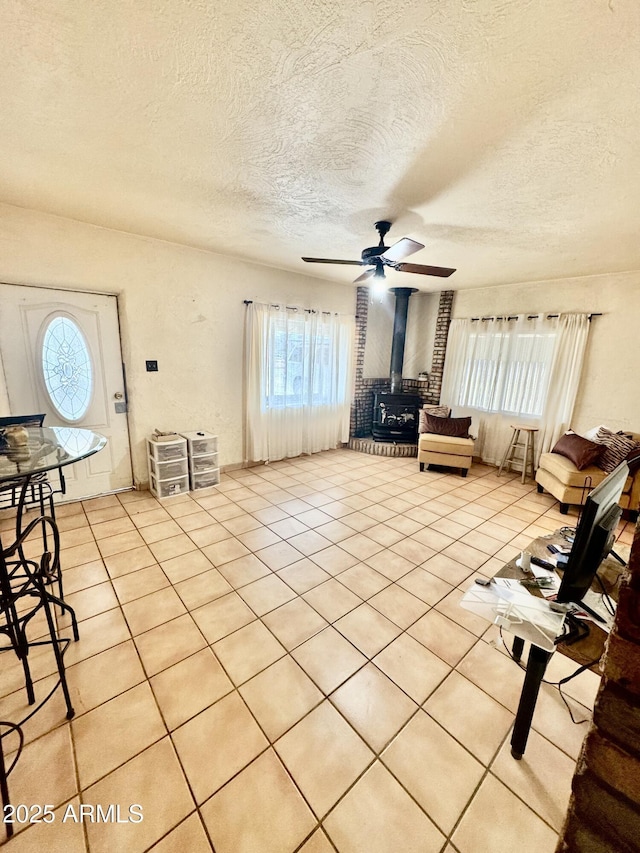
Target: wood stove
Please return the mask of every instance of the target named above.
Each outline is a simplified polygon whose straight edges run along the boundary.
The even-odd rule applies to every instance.
[[[375,441],[406,443],[417,443],[418,411],[422,402],[420,396],[408,394],[385,392],[379,392],[374,395],[374,404],[372,434]]]

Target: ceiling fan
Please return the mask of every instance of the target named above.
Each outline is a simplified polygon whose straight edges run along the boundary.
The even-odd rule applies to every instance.
[[[383,220],[375,223],[375,227],[380,237],[380,242],[378,246],[366,248],[361,252],[361,260],[345,260],[302,257],[303,261],[311,263],[340,264],[366,266],[372,267],[355,279],[354,283],[360,283],[372,277],[385,279],[384,267],[388,267],[400,272],[404,272],[443,277],[448,277],[457,270],[449,268],[408,263],[403,263],[403,259],[424,248],[423,244],[406,237],[399,240],[390,247],[384,246],[384,238],[391,227],[391,222]]]

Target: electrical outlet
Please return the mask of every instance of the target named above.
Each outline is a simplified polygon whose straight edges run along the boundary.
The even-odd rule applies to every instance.
[[[157,360],[147,360],[146,363],[146,368],[147,372],[157,372],[158,370],[158,364]]]

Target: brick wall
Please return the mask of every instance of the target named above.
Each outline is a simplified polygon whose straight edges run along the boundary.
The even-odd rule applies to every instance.
[[[637,526],[628,571],[623,579],[614,628],[609,638],[603,664],[602,682],[595,704],[592,725],[585,739],[575,772],[567,817],[556,853],[629,853],[640,850],[640,526]]]
[[[357,289],[356,302],[356,321],[355,386],[350,421],[350,434],[352,438],[362,438],[370,435],[372,430],[373,393],[390,390],[390,377],[364,379],[363,374],[369,303],[369,288],[361,286]],[[448,330],[451,319],[454,291],[442,291],[440,296],[433,351],[432,367],[428,383],[413,379],[402,379],[402,392],[420,395],[424,403],[439,404]]]

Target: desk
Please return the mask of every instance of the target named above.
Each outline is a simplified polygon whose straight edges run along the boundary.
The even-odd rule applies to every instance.
[[[511,740],[511,754],[518,761],[524,754],[539,691],[547,665],[553,653],[531,644],[528,657],[526,671]],[[573,644],[557,643],[556,650],[583,666],[590,665],[594,672],[603,653],[608,634],[597,623],[589,621],[589,635]],[[599,573],[609,594],[615,600],[618,580],[623,570],[621,564],[608,557],[600,566]],[[535,539],[528,548],[530,553],[543,559],[549,559],[548,544],[562,544],[563,540],[557,533]],[[496,577],[511,578],[520,580],[531,576],[522,571],[513,559],[498,572]],[[521,638],[515,637],[513,645],[513,656],[519,660],[523,650],[524,642]],[[537,590],[531,594],[541,595]],[[600,591],[598,587],[594,587],[595,591]]]

